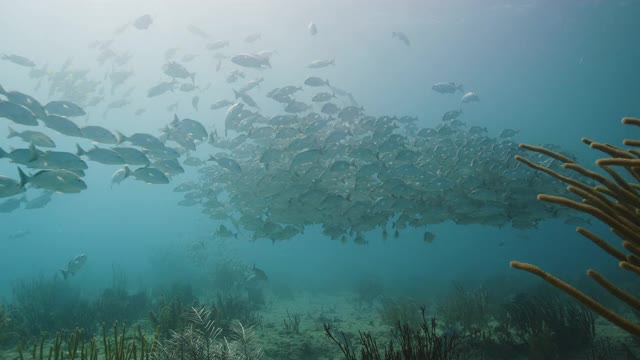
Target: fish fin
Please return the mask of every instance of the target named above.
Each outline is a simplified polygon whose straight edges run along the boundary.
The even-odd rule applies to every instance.
[[[331,86],[329,80],[327,80],[329,79],[325,80],[325,85],[329,87],[334,93],[335,95],[335,92]]]
[[[79,144],[76,144],[76,150],[77,148],[76,154],[79,156],[86,154],[86,151],[85,150],[81,148]]]
[[[466,93],[465,92],[463,84],[458,84],[460,85],[456,86],[456,89],[461,91],[462,93]]]
[[[239,92],[234,89],[233,90],[235,97],[236,101],[240,96]]]
[[[6,97],[7,93],[3,87],[2,86],[1,84],[0,87],[0,94],[5,95]],[[5,55],[4,54],[2,58],[5,59]]]
[[[189,76],[191,78],[192,82],[192,84],[195,84],[195,73],[190,73]]]
[[[7,138],[11,138],[19,136],[19,133],[12,128],[13,127],[8,127],[9,134],[8,134]]]
[[[20,180],[20,184],[21,188],[24,188],[27,183],[28,183],[30,179],[29,176],[26,175],[20,167],[18,167],[18,169]]]
[[[213,155],[209,155],[209,157],[207,161],[216,161],[215,157]]]
[[[117,142],[116,145],[122,144],[123,142],[127,141],[127,137],[120,132],[118,131],[116,131]]]
[[[39,155],[38,156],[38,151],[34,144],[32,142],[31,145],[29,147],[30,153],[31,151],[29,162],[32,162],[38,159]]]
[[[7,157],[8,153],[4,150],[1,147],[0,150],[0,158],[2,158]]]
[[[70,273],[68,271],[64,270],[60,270],[63,276],[64,280],[68,280],[67,279]]]

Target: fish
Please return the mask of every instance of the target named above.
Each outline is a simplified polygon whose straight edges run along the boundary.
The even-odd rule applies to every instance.
[[[4,176],[0,176],[0,198],[12,197],[26,191],[24,185],[17,181],[11,178]]]
[[[261,68],[265,67],[268,68],[272,68],[268,57],[264,57],[259,55],[253,54],[239,54],[232,57],[231,60],[234,63],[240,66],[252,68]]]
[[[0,158],[8,158],[11,162],[25,165],[29,164],[37,159],[39,155],[37,150],[33,144],[27,149],[16,149],[9,152],[8,153],[0,147]]]
[[[245,93],[252,90],[260,85],[264,80],[264,78],[260,77],[262,78],[255,79],[248,82],[241,88],[238,91],[242,93]]]
[[[42,169],[54,169],[77,170],[84,170],[89,169],[87,165],[81,158],[74,154],[68,152],[52,151],[41,152],[34,149],[30,153],[35,155],[33,159],[25,165],[31,168]]]
[[[403,42],[406,46],[410,46],[410,42],[407,36],[407,35],[402,32],[392,32],[392,38],[395,38]]]
[[[236,99],[240,99],[246,104],[252,107],[259,108],[259,107],[253,98],[249,95],[244,92],[239,92],[233,89]]]
[[[317,60],[310,63],[307,67],[311,69],[318,69],[327,67],[331,65],[335,66],[335,60],[333,59],[329,59],[331,60]]]
[[[80,128],[81,136],[84,138],[89,139],[96,142],[106,144],[116,144],[117,140],[116,136],[109,130],[103,127],[99,126],[91,125],[92,126],[87,126]]]
[[[14,63],[14,64],[26,67],[35,67],[36,65],[33,61],[23,56],[14,54],[3,54],[0,58],[0,59],[8,61]]]
[[[203,30],[198,27],[194,25],[189,25],[187,28],[187,30],[193,34],[201,37],[206,39],[210,39],[211,37],[210,35]]]
[[[64,279],[67,280],[69,276],[73,276],[80,270],[81,270],[86,263],[87,259],[87,255],[81,254],[70,260],[67,264],[66,269],[61,270]]]
[[[268,277],[264,271],[258,268],[254,265],[252,269],[253,274],[247,279],[250,281],[264,281],[264,282],[268,281]]]
[[[295,114],[306,111],[311,109],[311,106],[305,103],[298,101],[292,101],[288,103],[287,104],[285,108],[285,112]]]
[[[136,146],[151,150],[161,150],[165,148],[164,144],[161,140],[154,136],[150,134],[142,133],[136,133],[130,136],[126,136],[121,133],[116,131],[117,141],[118,145],[123,143],[128,142]]]
[[[52,199],[52,192],[48,191],[45,191],[40,195],[34,198],[33,198],[27,202],[24,208],[28,210],[38,209],[42,208],[48,204]]]
[[[82,137],[82,133],[78,125],[71,120],[63,116],[57,115],[48,115],[43,121],[45,126],[61,134],[73,137]]]
[[[456,120],[459,116],[463,114],[462,110],[452,110],[444,113],[442,117],[442,121],[451,121]]]
[[[193,84],[185,83],[180,86],[180,91],[185,92],[190,92],[195,90],[199,87]]]
[[[184,66],[179,63],[174,61],[170,61],[163,66],[163,72],[168,76],[174,79],[178,78],[181,79],[185,79],[190,78],[193,84],[195,81],[195,73],[189,72]]]
[[[313,87],[329,86],[330,88],[330,84],[328,80],[324,80],[318,77],[316,77],[312,76],[312,77],[307,78],[304,82],[305,85]]]
[[[239,173],[243,172],[238,162],[230,158],[224,157],[215,157],[211,154],[208,160],[208,161],[212,161],[216,162],[219,166],[232,172]]]
[[[226,100],[220,100],[212,104],[210,107],[211,110],[216,110],[221,108],[226,107],[233,104],[233,102],[225,99]]]
[[[132,176],[137,180],[143,181],[148,184],[168,184],[169,180],[165,174],[161,170],[150,167],[143,167],[135,170],[130,173],[130,176]]]
[[[326,92],[321,92],[316,94],[311,98],[312,102],[325,102],[331,100],[331,99],[336,97],[335,94],[330,93]]]
[[[33,144],[34,146],[48,148],[55,148],[56,146],[55,142],[48,136],[42,132],[36,131],[27,130],[19,132],[10,127],[8,128],[9,132],[7,138],[11,138],[18,137],[24,141]]]
[[[128,166],[125,165],[122,169],[119,169],[114,172],[111,177],[111,183],[110,187],[113,188],[113,185],[118,185],[128,177],[132,174]]]
[[[466,93],[465,93],[461,99],[461,103],[467,103],[476,102],[480,101],[479,97],[475,92],[471,91]]]
[[[431,243],[435,240],[436,236],[434,233],[427,231],[425,231],[423,235],[423,241],[427,243]]]
[[[18,124],[28,126],[37,126],[38,124],[37,118],[35,116],[29,109],[21,105],[15,104],[11,102],[7,101],[0,100],[0,118],[6,118]]]
[[[146,14],[139,17],[134,20],[133,25],[136,29],[140,30],[144,30],[148,29],[151,24],[153,23],[153,19],[152,18],[149,14]]]
[[[312,22],[310,22],[308,26],[308,31],[311,36],[314,36],[318,33],[316,25]]]
[[[507,139],[516,136],[520,131],[516,129],[503,129],[499,135],[499,138]]]
[[[28,230],[19,230],[17,231],[12,233],[8,235],[8,238],[12,240],[23,239],[29,236],[32,233]]]
[[[464,88],[462,84],[457,84],[454,82],[449,82],[447,83],[437,83],[432,85],[432,89],[437,92],[442,93],[454,93],[457,91],[464,93]]]
[[[146,155],[141,151],[137,149],[129,147],[123,147],[119,146],[110,148],[119,155],[123,159],[126,164],[131,165],[148,166],[150,163],[150,161]]]
[[[14,104],[20,105],[30,110],[37,119],[42,119],[47,116],[44,106],[39,103],[36,99],[31,96],[18,91],[6,91],[0,85],[0,94],[6,96],[8,101]]]
[[[173,92],[177,83],[175,81],[167,82],[166,81],[158,84],[148,89],[147,93],[147,97],[155,97],[163,94],[167,92]]]
[[[211,43],[206,46],[206,49],[211,50],[217,50],[221,49],[230,45],[230,42],[226,40],[218,40]]]
[[[176,159],[162,159],[164,160],[159,160],[152,163],[151,166],[156,169],[160,170],[167,175],[174,175],[184,173],[185,171]]]
[[[332,103],[328,102],[322,105],[321,112],[328,115],[334,115],[340,112],[340,108],[336,105]]]
[[[25,195],[24,195],[20,198],[14,198],[8,199],[2,202],[0,202],[0,213],[9,213],[14,211],[20,208],[20,206],[22,203],[27,201]]]
[[[247,43],[253,43],[259,39],[261,39],[261,34],[259,33],[253,33],[245,37],[244,42]]]
[[[86,184],[78,175],[70,171],[60,169],[54,170],[42,170],[30,176],[26,175],[19,167],[20,184],[23,188],[27,184],[29,184],[36,188],[45,189],[57,192],[66,193],[78,193],[88,188]]]
[[[112,150],[104,148],[99,148],[95,146],[91,149],[87,151],[81,148],[79,144],[76,144],[77,151],[75,155],[82,156],[87,156],[88,159],[97,162],[107,165],[121,165],[125,164],[124,159],[116,152]]]
[[[198,111],[198,106],[200,98],[199,96],[194,96],[192,99],[191,103],[194,110]]]
[[[58,115],[68,117],[74,117],[83,116],[87,113],[78,105],[72,102],[68,101],[52,101],[47,103],[44,107],[48,114]]]

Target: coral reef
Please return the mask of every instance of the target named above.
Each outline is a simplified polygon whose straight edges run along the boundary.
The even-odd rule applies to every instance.
[[[263,354],[261,349],[256,345],[254,332],[251,327],[246,327],[236,321],[231,326],[231,337],[221,339],[222,329],[215,325],[213,313],[204,307],[192,309],[188,317],[189,325],[180,331],[173,331],[170,338],[160,341],[154,359],[161,360],[259,360]]]
[[[250,302],[241,296],[230,294],[223,295],[219,293],[216,301],[211,307],[212,316],[218,326],[223,329],[223,335],[226,335],[232,332],[232,325],[236,322],[247,324],[251,326],[259,326],[261,322],[261,318],[255,310],[255,306]]]
[[[481,287],[474,289],[467,289],[458,283],[454,283],[450,292],[437,307],[437,312],[442,320],[449,326],[458,326],[465,329],[486,327],[491,318],[490,311],[490,305],[488,291],[485,287]]]
[[[595,337],[595,322],[593,314],[585,307],[569,303],[558,296],[544,295],[535,296],[524,294],[519,294],[510,302],[504,305],[504,317],[501,319],[505,329],[509,329],[520,344],[527,344],[530,358],[548,359],[558,355],[567,356],[579,353],[592,345]]]
[[[44,337],[39,343],[32,345],[30,356],[25,359],[38,360],[60,360],[65,359],[88,360],[126,360],[130,359],[151,360],[154,353],[157,339],[148,340],[139,327],[129,337],[126,333],[126,326],[119,327],[115,322],[112,337],[109,336],[106,325],[102,324],[102,341],[93,337],[85,342],[86,334],[83,330],[77,329],[68,335],[58,332],[54,341],[47,352]],[[20,360],[25,360],[24,350],[21,343],[17,346]]]
[[[11,319],[4,305],[0,305],[0,347],[5,346],[9,343],[12,338],[13,333],[11,330]]]
[[[24,281],[16,283],[13,288],[13,302],[11,309],[14,328],[21,338],[39,337],[44,333],[54,333],[62,329],[69,330],[80,328],[88,332],[94,331],[98,323],[95,310],[91,303],[80,294],[78,290],[71,287],[66,283],[56,278],[47,279],[42,277],[31,281]]]
[[[577,227],[576,231],[597,245],[605,252],[619,261],[619,267],[640,277],[640,192],[640,151],[635,149],[624,150],[609,144],[599,143],[583,137],[582,142],[594,149],[602,152],[609,156],[596,161],[596,165],[610,176],[609,177],[582,167],[566,156],[542,147],[521,144],[520,148],[546,155],[562,163],[562,167],[583,176],[584,182],[540,165],[520,156],[516,156],[516,160],[520,161],[532,168],[550,175],[568,184],[567,190],[582,199],[578,201],[563,197],[540,194],[537,199],[568,207],[593,216],[611,228],[612,232],[622,240],[622,245],[626,252],[620,250],[597,235],[581,227]],[[568,294],[607,320],[636,337],[640,337],[640,325],[618,314],[569,284],[533,265],[512,260],[510,264],[513,268],[526,271],[538,276],[552,285]],[[612,283],[594,269],[589,269],[586,274],[611,294],[633,309],[640,310],[640,299]],[[640,127],[640,119],[624,118],[621,123]],[[624,145],[634,147],[640,146],[640,140],[623,140]],[[624,168],[624,173],[613,169],[614,166]]]
[[[342,333],[343,341],[338,340],[333,334],[330,326],[325,323],[324,328],[325,333],[339,348],[347,360],[449,360],[460,359],[469,351],[464,346],[466,341],[476,335],[477,331],[465,333],[454,331],[446,331],[438,336],[437,329],[437,323],[434,317],[428,322],[425,315],[425,307],[421,307],[421,322],[417,329],[406,323],[396,325],[395,339],[389,340],[389,344],[380,349],[376,340],[370,333],[359,332],[360,348],[360,355],[359,359],[344,333]]]
[[[412,327],[418,327],[422,320],[420,313],[420,307],[414,300],[407,298],[402,298],[386,297],[382,299],[380,308],[378,310],[382,324],[392,327],[396,327],[398,323],[403,324],[408,324]]]

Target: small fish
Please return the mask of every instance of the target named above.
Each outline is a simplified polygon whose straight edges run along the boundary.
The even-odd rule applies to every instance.
[[[30,231],[28,230],[19,230],[15,232],[8,235],[8,238],[13,240],[18,239],[22,239],[30,235]]]
[[[392,38],[396,38],[401,41],[407,46],[410,46],[410,42],[406,34],[405,34],[401,32],[392,32]]]
[[[64,279],[66,280],[71,275],[75,275],[85,264],[87,260],[87,255],[83,254],[82,254],[75,257],[71,260],[68,263],[66,269],[61,270]]]
[[[149,27],[153,22],[153,20],[149,14],[146,14],[141,16],[134,20],[133,25],[136,28],[140,30],[145,30],[149,28]]]
[[[318,69],[327,67],[331,65],[335,66],[335,62],[334,59],[329,59],[331,60],[318,60],[314,61],[307,66],[309,68],[314,69]]]
[[[36,65],[34,62],[27,58],[26,57],[14,54],[5,54],[1,56],[1,60],[5,60],[21,66],[28,67],[35,67]]]
[[[249,278],[248,280],[263,281],[268,281],[268,278],[265,272],[262,270],[256,267],[254,263],[254,265],[252,269],[253,273]]]
[[[209,50],[218,50],[222,48],[227,47],[230,45],[230,42],[226,40],[218,40],[211,43],[209,44],[205,47]]]
[[[454,93],[457,91],[464,93],[464,88],[462,84],[457,84],[454,82],[450,82],[446,83],[437,83],[433,85],[432,84],[432,89],[437,92],[442,93]]]
[[[431,243],[435,240],[436,236],[434,233],[427,231],[425,231],[423,235],[423,241],[427,243]]]
[[[57,170],[42,170],[31,176],[26,175],[19,167],[20,184],[23,188],[28,183],[37,188],[45,189],[63,193],[77,193],[88,188],[85,182],[77,175],[71,171],[59,169]]]
[[[447,111],[447,112],[443,114],[442,121],[451,121],[456,119],[461,115],[463,114],[462,110],[450,110],[452,111]]]
[[[245,44],[246,43],[252,43],[256,41],[261,38],[261,34],[257,33],[254,33],[249,35],[244,39]]]
[[[113,184],[118,185],[127,178],[131,174],[130,170],[128,166],[124,166],[124,168],[116,170],[113,174],[111,178],[111,188],[115,185]]]
[[[193,34],[201,37],[206,39],[210,39],[211,37],[211,35],[210,35],[200,28],[194,25],[189,25],[187,28],[187,30]]]
[[[310,22],[308,26],[308,31],[311,36],[314,36],[318,33],[316,25],[312,22]]]
[[[463,103],[467,103],[476,102],[480,101],[479,97],[475,92],[471,91],[466,93],[465,93],[461,99],[462,104]]]
[[[192,99],[191,103],[193,108],[197,111],[199,110],[198,107],[200,98],[198,97],[200,96],[194,96]]]
[[[328,80],[324,80],[318,77],[316,77],[312,76],[312,77],[307,78],[304,82],[305,85],[313,87],[327,86],[331,86]]]
[[[27,130],[19,132],[10,127],[9,128],[9,133],[7,137],[8,138],[18,137],[24,141],[32,144],[39,147],[52,148],[56,146],[53,140],[45,134],[41,132]]]

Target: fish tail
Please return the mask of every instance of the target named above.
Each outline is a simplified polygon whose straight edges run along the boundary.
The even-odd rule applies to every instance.
[[[190,73],[189,75],[192,81],[192,84],[195,84],[195,71],[194,73]]]
[[[117,141],[117,145],[121,144],[126,141],[127,141],[127,137],[120,132],[118,131],[116,131]]]
[[[62,270],[61,271],[61,272],[63,276],[64,280],[68,280],[67,279],[70,273],[68,272],[70,271]]]
[[[86,151],[85,150],[81,148],[79,144],[76,144],[76,148],[77,148],[76,154],[79,156],[86,154]]]
[[[236,101],[240,96],[239,92],[234,89],[233,90],[235,97]]]
[[[0,149],[0,158],[4,158],[7,157],[8,153],[1,148]]]
[[[456,88],[456,89],[461,91],[463,93],[465,92],[463,84],[459,84]]]
[[[327,80],[329,79],[325,80],[325,85],[332,89],[333,92],[333,89],[330,84],[329,80]]]
[[[10,127],[8,127],[9,134],[8,134],[7,138],[11,138],[19,136],[19,133],[12,128]]]
[[[27,183],[28,183],[30,179],[28,175],[27,176],[19,166],[18,169],[20,180],[20,184],[21,188],[24,188]]]
[[[39,156],[38,151],[34,144],[32,142],[30,146],[29,145],[30,155],[31,155],[29,161],[30,162],[32,162],[38,159]]]
[[[1,84],[0,87],[0,94],[5,95],[7,95],[7,93],[2,86]],[[2,58],[4,59],[5,58],[4,54]]]

